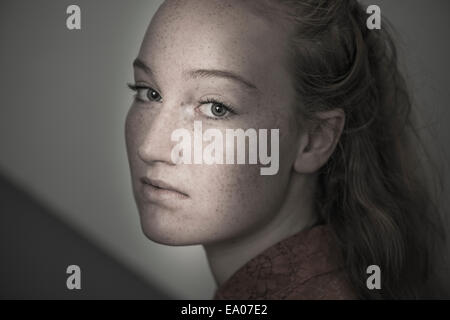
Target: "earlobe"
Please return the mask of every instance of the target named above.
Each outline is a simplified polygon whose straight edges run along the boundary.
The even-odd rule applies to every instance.
[[[308,130],[301,134],[298,140],[298,150],[294,165],[294,170],[298,173],[314,173],[327,162],[335,149],[343,130],[345,122],[345,112],[341,109],[334,109],[329,111],[321,112],[316,113],[316,118],[320,120],[317,124],[315,124]]]

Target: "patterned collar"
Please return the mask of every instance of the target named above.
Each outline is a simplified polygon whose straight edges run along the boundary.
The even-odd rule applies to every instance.
[[[215,292],[214,299],[243,299],[247,300],[260,299],[349,299],[356,297],[347,278],[340,253],[334,245],[335,241],[328,225],[320,225],[302,231],[279,242],[253,258],[236,272]]]

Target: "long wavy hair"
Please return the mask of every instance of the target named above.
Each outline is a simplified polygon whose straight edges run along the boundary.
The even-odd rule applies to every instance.
[[[377,299],[397,299],[435,297],[432,273],[434,250],[439,251],[444,243],[444,230],[435,192],[443,182],[430,179],[437,168],[428,153],[416,127],[416,117],[406,83],[398,67],[396,48],[391,34],[392,26],[383,18],[381,29],[369,30],[366,25],[368,15],[362,5],[355,0],[265,0],[265,13],[279,17],[289,28],[291,67],[294,83],[302,104],[299,110],[304,120],[320,125],[314,115],[318,111],[342,108],[346,115],[345,127],[336,149],[330,159],[320,170],[316,206],[323,223],[329,224],[342,251],[350,280],[360,298]],[[367,290],[367,266],[377,264],[381,268],[382,290]]]

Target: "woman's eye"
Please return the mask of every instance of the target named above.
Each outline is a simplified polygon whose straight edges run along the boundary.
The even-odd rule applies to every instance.
[[[160,101],[161,99],[161,97],[159,93],[151,88],[147,88],[146,90],[146,94],[145,96],[151,101]]]
[[[208,117],[211,118],[216,119],[220,119],[227,118],[230,114],[234,113],[232,109],[219,102],[211,101],[213,102],[207,102],[203,104],[199,107],[199,110]]]
[[[130,89],[136,92],[135,98],[140,101],[145,102],[158,102],[162,100],[162,98],[160,94],[155,90],[149,87],[142,86],[136,85],[129,85]]]

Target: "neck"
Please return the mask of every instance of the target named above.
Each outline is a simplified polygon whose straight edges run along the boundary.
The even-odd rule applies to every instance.
[[[277,213],[273,215],[272,219],[257,229],[240,237],[217,243],[205,244],[204,246],[210,267],[217,284],[220,286],[227,280],[241,267],[250,260],[266,249],[287,238],[297,233],[314,225],[317,220],[317,215],[314,210],[313,199],[316,182],[315,176],[309,175],[308,176],[293,174],[289,183],[288,190],[285,200]]]

